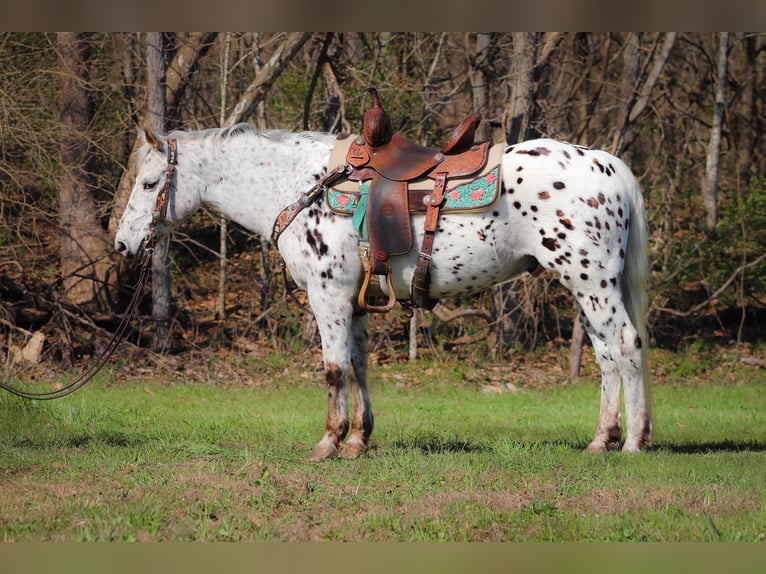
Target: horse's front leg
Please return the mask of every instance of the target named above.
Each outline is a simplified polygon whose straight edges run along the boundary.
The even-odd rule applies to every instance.
[[[349,426],[346,403],[347,382],[348,374],[348,365],[342,366],[336,363],[325,361],[325,376],[328,388],[328,410],[324,435],[312,452],[310,460],[319,461],[336,456],[339,452],[341,443],[348,431]]]
[[[352,311],[353,307],[350,301],[343,301],[343,297],[329,295],[325,287],[320,295],[312,295],[318,291],[309,290],[309,296],[320,333],[323,351],[324,367],[328,396],[328,409],[324,435],[314,449],[310,457],[312,461],[318,461],[333,457],[339,454],[342,442],[348,433],[349,427],[347,404],[347,394],[349,379],[352,375],[351,354]]]

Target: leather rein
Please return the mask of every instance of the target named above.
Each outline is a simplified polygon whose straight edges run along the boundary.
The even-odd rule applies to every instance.
[[[168,163],[166,180],[156,199],[155,207],[152,213],[152,220],[150,224],[150,232],[145,243],[145,255],[130,303],[117,328],[103,351],[95,362],[75,380],[64,386],[53,391],[43,392],[35,392],[19,389],[0,380],[0,388],[14,395],[31,400],[51,400],[65,397],[75,392],[93,379],[111,357],[127,331],[130,322],[136,313],[145,286],[151,273],[151,265],[152,255],[157,242],[156,225],[166,218],[172,182],[176,170],[177,160],[177,142],[173,139],[168,139]]]

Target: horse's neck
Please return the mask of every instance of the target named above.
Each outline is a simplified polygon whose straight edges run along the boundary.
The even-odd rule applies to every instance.
[[[317,140],[303,141],[297,146],[294,137],[272,138],[260,135],[254,136],[240,136],[220,142],[220,151],[215,151],[209,142],[205,148],[210,160],[192,163],[197,171],[196,175],[205,182],[205,190],[202,197],[202,203],[229,219],[261,235],[270,236],[275,219],[283,208],[292,203],[316,182],[315,174],[321,174],[326,169],[333,138],[317,135]]]

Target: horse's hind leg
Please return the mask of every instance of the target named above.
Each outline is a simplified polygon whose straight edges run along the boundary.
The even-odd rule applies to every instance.
[[[620,445],[622,435],[620,394],[621,386],[621,379],[618,366],[611,353],[610,347],[604,337],[604,333],[599,333],[588,318],[585,313],[581,311],[581,321],[591,341],[602,375],[600,408],[596,432],[594,437],[586,449],[590,452],[605,452],[610,449],[615,449]]]
[[[601,301],[613,301],[613,304],[597,305],[592,298],[587,302],[579,301],[583,312],[583,323],[591,339],[602,372],[601,405],[596,433],[587,450],[594,452],[601,452],[618,446],[621,439],[622,429],[620,418],[620,388],[624,385],[627,423],[627,436],[623,448],[623,452],[637,452],[650,443],[652,428],[646,388],[644,382],[642,342],[623,305],[619,291],[614,291]]]
[[[368,449],[369,439],[373,429],[373,415],[367,387],[368,342],[367,319],[366,313],[357,312],[352,319],[351,346],[351,360],[353,368],[353,372],[350,377],[351,386],[352,406],[351,432],[343,447],[342,456],[349,458],[354,458]]]

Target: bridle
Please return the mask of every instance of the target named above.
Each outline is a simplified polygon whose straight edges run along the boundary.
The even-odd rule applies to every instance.
[[[166,219],[170,196],[170,191],[177,164],[177,140],[171,138],[166,141],[168,145],[166,178],[164,183],[156,198],[155,206],[152,212],[152,219],[149,226],[150,231],[145,243],[145,249],[150,255],[156,246],[157,238],[156,228],[158,224]]]
[[[157,241],[156,226],[166,218],[172,182],[176,170],[177,160],[177,143],[175,139],[168,139],[168,163],[166,180],[156,199],[155,207],[152,213],[149,235],[146,240],[145,255],[131,301],[116,330],[110,339],[105,348],[96,361],[74,381],[54,391],[42,392],[25,391],[0,381],[0,388],[22,398],[33,400],[49,400],[61,398],[73,393],[92,380],[110,358],[123,338],[131,320],[136,312],[146,283],[151,272],[151,266],[152,254]]]

